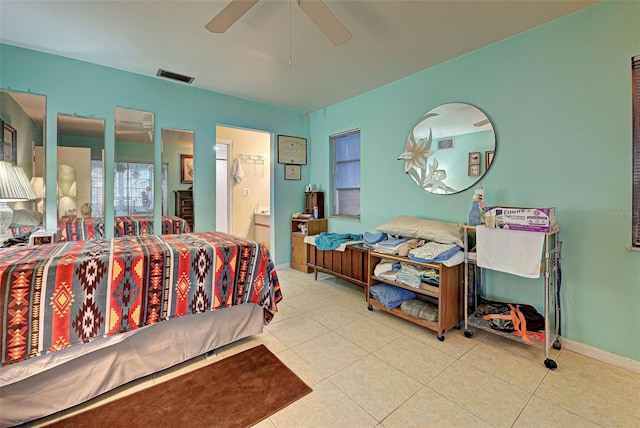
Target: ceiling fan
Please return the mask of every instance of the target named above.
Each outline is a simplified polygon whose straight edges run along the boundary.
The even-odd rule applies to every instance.
[[[153,141],[153,133],[154,127],[153,120],[144,120],[143,118],[142,122],[134,121],[126,121],[128,120],[121,121],[116,124],[116,134],[121,135],[146,135],[152,143]]]
[[[322,0],[295,0],[301,9],[335,46],[339,46],[347,43],[351,38],[351,34],[338,18],[331,11]],[[256,4],[259,0],[233,0],[204,27],[209,31],[213,33],[223,33],[245,14],[248,10]]]

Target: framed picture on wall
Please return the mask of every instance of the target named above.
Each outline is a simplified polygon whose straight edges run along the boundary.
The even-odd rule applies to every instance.
[[[12,163],[10,164],[17,165],[17,132],[15,128],[8,124],[3,120],[0,119],[0,126],[2,127],[2,131],[0,143],[0,159]]]
[[[289,164],[285,165],[285,180],[301,180],[301,166],[299,165],[287,165]]]
[[[305,138],[282,135],[278,135],[277,157],[279,163],[291,165],[307,165],[307,141]]]
[[[193,183],[194,172],[193,159],[193,155],[180,154],[181,162],[181,183]]]
[[[468,176],[479,176],[480,174],[480,166],[479,164],[477,165],[469,165],[468,168]]]
[[[491,150],[493,151],[489,151],[485,152],[485,169],[488,170],[493,160],[495,151]]]
[[[470,152],[468,155],[468,164],[471,165],[479,165],[480,163],[481,156],[480,152]]]

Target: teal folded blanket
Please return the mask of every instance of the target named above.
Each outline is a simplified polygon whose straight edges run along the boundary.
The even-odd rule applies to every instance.
[[[351,241],[361,241],[363,238],[361,234],[340,234],[334,233],[322,232],[316,237],[315,242],[316,247],[321,250],[332,250],[337,248],[343,243]]]

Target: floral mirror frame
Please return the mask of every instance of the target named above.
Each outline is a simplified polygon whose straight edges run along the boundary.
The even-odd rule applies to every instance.
[[[420,188],[428,192],[438,194],[453,194],[461,192],[473,186],[484,176],[490,167],[496,152],[496,141],[494,127],[487,115],[475,106],[463,103],[447,103],[439,106],[424,114],[413,126],[405,142],[404,152],[399,155],[398,160],[404,161],[404,170]],[[485,162],[480,161],[485,157]]]

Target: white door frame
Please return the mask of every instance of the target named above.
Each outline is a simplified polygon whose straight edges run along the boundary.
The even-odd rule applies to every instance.
[[[230,173],[232,164],[231,163],[231,156],[233,152],[233,142],[232,140],[216,138],[216,145],[220,144],[224,144],[228,146],[227,157],[227,224],[228,228],[227,232],[232,234],[233,227],[232,206],[233,202],[233,198],[232,183]],[[216,157],[216,163],[217,161],[217,155]],[[216,205],[216,210],[218,208]]]

